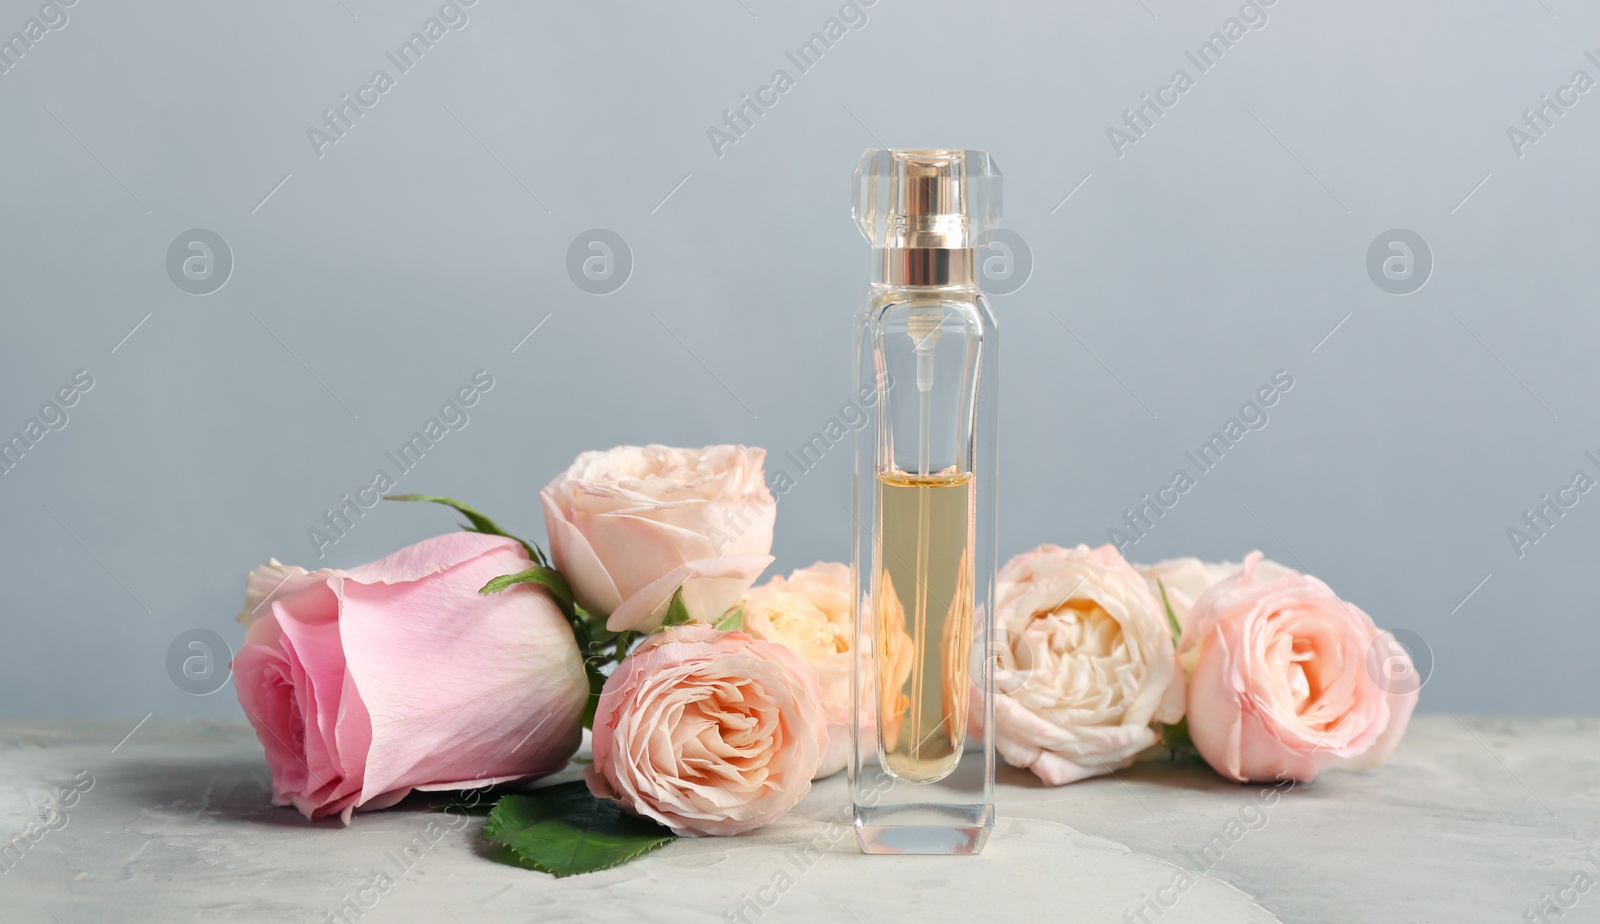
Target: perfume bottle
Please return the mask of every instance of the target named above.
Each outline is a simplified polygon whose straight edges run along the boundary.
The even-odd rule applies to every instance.
[[[998,225],[1001,175],[985,152],[968,150],[871,150],[857,166],[854,216],[876,253],[872,286],[856,320],[857,387],[870,421],[857,430],[854,566],[854,745],[849,766],[855,831],[867,853],[968,854],[980,852],[993,822],[993,584],[995,572],[996,406],[998,328],[990,305],[977,288],[976,254]]]

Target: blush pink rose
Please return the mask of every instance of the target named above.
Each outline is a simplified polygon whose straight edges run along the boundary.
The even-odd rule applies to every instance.
[[[252,576],[245,617],[250,628],[232,666],[239,699],[264,748],[272,775],[274,804],[294,806],[309,819],[337,815],[347,824],[354,810],[391,806],[411,791],[472,788],[551,773],[564,767],[580,742],[587,684],[572,630],[547,591],[524,583],[492,596],[477,593],[491,578],[531,566],[523,548],[513,539],[460,532],[423,541],[374,563],[346,571],[308,572],[274,563]]]
[[[593,762],[584,772],[590,791],[686,836],[738,834],[772,822],[798,803],[807,792],[828,739],[817,678],[783,645],[759,641],[742,632],[722,632],[700,624],[671,627],[647,639],[608,678],[598,703],[593,728]]]
[[[1331,765],[1372,766],[1386,761],[1399,744],[1417,700],[1420,683],[1405,681],[1416,673],[1402,647],[1389,645],[1366,612],[1340,599],[1321,581],[1297,572],[1266,579],[1258,571],[1263,555],[1252,551],[1240,572],[1208,590],[1193,607],[1192,626],[1182,636],[1180,656],[1191,668],[1187,726],[1198,751],[1215,770],[1234,781],[1310,780]],[[1369,652],[1382,645],[1388,673],[1382,687],[1368,670]]]
[[[590,613],[607,615],[609,630],[650,630],[660,625],[675,592],[680,589],[691,617],[713,623],[735,604],[771,562],[775,502],[764,481],[764,449],[725,445],[693,450],[651,445],[585,453],[540,492],[553,564],[567,579],[579,604]]]

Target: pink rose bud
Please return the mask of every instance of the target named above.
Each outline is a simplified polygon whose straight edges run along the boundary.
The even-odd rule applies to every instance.
[[[1258,573],[1260,551],[1247,555],[1242,571],[1211,588],[1195,604],[1178,653],[1185,664],[1193,664],[1189,690],[1188,727],[1200,755],[1218,772],[1235,781],[1310,780],[1330,765],[1372,766],[1386,761],[1399,743],[1417,701],[1420,683],[1394,682],[1394,671],[1415,673],[1403,649],[1386,647],[1390,676],[1381,684],[1368,669],[1370,651],[1385,640],[1367,613],[1342,600],[1318,579],[1295,572],[1267,578]]]
[[[347,824],[354,810],[389,807],[411,791],[474,788],[561,770],[578,746],[588,685],[571,628],[547,591],[523,583],[491,596],[477,593],[491,578],[531,566],[522,545],[509,538],[461,532],[423,541],[374,563],[346,571],[306,571],[274,563],[252,576],[244,620],[250,625],[233,667],[238,697],[267,754],[276,805],[293,805],[310,820],[338,814]]]
[[[649,638],[624,661],[608,679],[598,703],[593,728],[593,763],[584,772],[591,792],[686,836],[738,834],[774,821],[805,797],[829,736],[816,676],[783,645],[759,641],[741,632],[721,632],[701,624],[674,626]]]

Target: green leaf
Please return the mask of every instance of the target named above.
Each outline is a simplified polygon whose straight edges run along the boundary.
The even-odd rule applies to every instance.
[[[480,816],[485,816],[491,813],[496,803],[490,800],[482,799],[475,801],[462,800],[458,798],[443,806],[441,811],[454,814]]]
[[[1160,726],[1160,745],[1171,752],[1174,760],[1181,754],[1193,754],[1198,752],[1194,744],[1187,725],[1187,716],[1175,724]]]
[[[670,602],[668,612],[662,623],[662,628],[685,624],[693,621],[682,599],[681,586],[674,594]]]
[[[582,716],[582,724],[585,729],[593,730],[595,717],[599,700],[607,678],[600,670],[601,662],[586,659],[584,664],[589,687],[589,693]]]
[[[573,605],[573,596],[569,585],[563,576],[552,568],[537,564],[523,571],[493,578],[480,589],[478,593],[486,595],[498,593],[513,585],[525,583],[533,583],[547,588],[561,605],[564,611],[570,613]]]
[[[740,607],[715,624],[714,628],[723,631],[742,631],[743,627],[743,609]]]
[[[499,800],[484,826],[482,835],[487,841],[507,847],[510,862],[560,877],[608,869],[676,839],[670,830],[650,820],[626,814],[615,803],[592,796],[585,783],[578,781],[551,786],[523,795],[508,795]]]
[[[1180,641],[1182,632],[1180,624],[1176,618],[1163,583],[1158,578],[1158,586],[1167,619],[1172,631],[1174,645]]]
[[[611,644],[619,633],[608,629],[606,625],[606,617],[590,614],[580,606],[574,604],[574,617],[586,627],[587,637],[592,639],[596,648]]]
[[[500,536],[514,539],[523,546],[532,560],[549,568],[549,563],[540,549],[535,545],[505,532],[500,526],[483,514],[467,504],[447,497],[416,494],[387,495],[382,499],[394,501],[414,501],[438,503],[450,507],[467,518],[471,525],[463,528],[484,534]]]
[[[618,661],[622,658],[617,652],[620,645],[623,652],[633,632],[613,632],[605,628],[604,621],[588,615],[581,607],[574,606],[570,621],[581,656],[588,683],[589,692],[582,718],[583,727],[592,730],[599,699],[607,678],[602,671],[605,665]]]

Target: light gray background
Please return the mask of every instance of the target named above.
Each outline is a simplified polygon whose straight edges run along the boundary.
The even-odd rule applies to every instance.
[[[1119,160],[1105,132],[1172,72],[1239,4],[1164,0],[969,5],[883,0],[721,158],[705,130],[770,76],[838,3],[557,4],[484,0],[320,159],[305,133],[343,93],[354,93],[439,3],[314,0],[261,4],[77,0],[67,27],[42,39],[0,82],[0,434],[17,428],[80,368],[97,384],[0,485],[0,712],[17,715],[238,716],[231,689],[193,698],[170,682],[164,658],[179,632],[205,626],[234,641],[244,572],[270,555],[310,565],[356,565],[453,525],[446,511],[383,504],[318,562],[306,532],[480,368],[496,386],[398,488],[458,495],[538,539],[537,489],[582,450],[629,442],[765,445],[779,465],[849,397],[850,317],[866,283],[870,254],[849,218],[850,171],[867,146],[986,147],[1006,173],[1006,222],[1030,243],[1035,267],[1022,290],[996,299],[1004,331],[1002,555],[1045,542],[1094,544],[1278,369],[1290,370],[1294,389],[1129,555],[1236,557],[1253,548],[1316,573],[1384,625],[1419,632],[1435,654],[1424,711],[1592,713],[1600,706],[1595,561],[1600,494],[1589,495],[1519,561],[1505,532],[1600,449],[1594,350],[1600,94],[1590,93],[1519,159],[1505,131],[1580,68],[1600,77],[1583,50],[1600,47],[1600,18],[1575,0],[1396,3],[1277,0],[1266,28],[1249,33]],[[849,449],[838,448],[781,501],[775,551],[780,569],[848,556]],[[1403,298],[1380,291],[1364,267],[1370,242],[1388,228],[1414,229],[1431,245],[1436,267],[1424,288]],[[224,236],[237,262],[227,286],[202,298],[180,291],[164,267],[173,238],[197,226]],[[636,262],[626,287],[602,298],[580,291],[565,271],[569,243],[597,226],[624,236]],[[0,36],[22,27],[38,3],[3,0]]]

